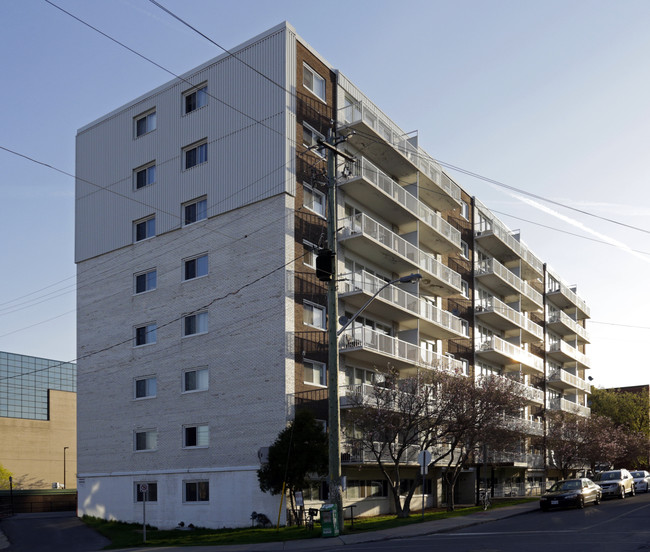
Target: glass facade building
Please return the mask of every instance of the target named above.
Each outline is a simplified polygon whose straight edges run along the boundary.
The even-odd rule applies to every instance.
[[[76,392],[77,369],[76,364],[4,352],[0,352],[0,417],[18,418],[38,420],[49,420],[49,412],[48,390],[55,390]]]

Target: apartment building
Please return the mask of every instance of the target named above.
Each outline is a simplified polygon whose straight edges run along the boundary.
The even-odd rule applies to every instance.
[[[180,522],[209,527],[247,525],[252,511],[274,513],[280,499],[260,492],[256,476],[261,453],[292,418],[296,408],[310,407],[327,425],[327,287],[316,278],[315,261],[318,250],[326,245],[327,181],[325,152],[318,143],[331,132],[348,138],[338,146],[356,159],[337,164],[339,313],[353,315],[383,284],[416,271],[423,276],[419,282],[388,286],[339,338],[342,409],[348,392],[378,382],[390,367],[405,375],[424,369],[450,369],[469,378],[489,373],[517,379],[529,404],[516,423],[526,423],[532,438],[544,429],[540,421],[544,408],[569,409],[588,416],[584,320],[590,315],[583,301],[484,206],[460,188],[418,144],[417,134],[404,132],[363,93],[300,38],[289,24],[283,23],[80,129],[77,134],[76,259],[78,269],[79,513],[129,521],[141,520],[142,500],[147,499],[147,520],[160,527],[174,527]],[[343,442],[342,464],[348,483],[344,501],[358,503],[362,512],[389,511],[391,506],[377,469]],[[527,440],[515,458],[489,458],[502,480],[540,478],[544,468]],[[442,494],[439,475],[433,475],[424,490],[428,504],[438,503]],[[468,469],[459,491],[471,497],[477,472]],[[324,487],[317,482],[305,492],[307,500],[323,500]],[[403,469],[417,474],[415,457]]]

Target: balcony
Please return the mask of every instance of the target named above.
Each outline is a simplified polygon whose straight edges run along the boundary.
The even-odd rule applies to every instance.
[[[348,177],[339,179],[339,185],[347,195],[357,200],[363,205],[367,205],[369,209],[395,224],[402,225],[417,219],[421,223],[419,226],[420,240],[433,250],[440,253],[460,252],[461,233],[448,223],[437,213],[428,207],[399,184],[383,172],[366,158],[358,158],[357,162],[353,164],[352,174]]]
[[[409,375],[411,371],[416,372],[415,368],[421,368],[433,370],[441,370],[460,375],[464,374],[464,365],[459,361],[447,356],[425,349],[413,344],[368,328],[359,326],[347,329],[341,334],[339,342],[339,351],[351,359],[373,365],[382,366],[390,365]]]
[[[542,295],[504,266],[495,259],[491,258],[476,263],[475,270],[475,275],[484,285],[497,294],[503,296],[511,296],[515,294],[521,295],[521,301],[522,309],[528,311],[534,311],[543,307],[543,299]]]
[[[565,313],[561,311],[555,311],[549,314],[548,323],[549,329],[563,336],[575,335],[581,344],[590,343],[589,334],[586,329]]]
[[[377,460],[375,454],[371,451],[364,448],[361,443],[354,441],[341,441],[341,464],[376,464]],[[407,447],[405,452],[400,459],[400,463],[418,465],[418,455],[421,450],[418,446],[412,445]],[[393,461],[386,446],[382,451],[381,456],[382,461],[392,465]],[[374,446],[377,451],[382,449],[382,443],[377,442]]]
[[[547,290],[546,294],[550,301],[555,305],[564,310],[577,308],[577,319],[585,319],[590,318],[590,310],[585,301],[581,298],[568,286],[552,275],[554,288]]]
[[[557,398],[555,399],[551,399],[549,402],[548,408],[552,410],[560,410],[566,412],[572,413],[577,415],[585,417],[589,417],[591,412],[589,408],[567,400],[562,398]]]
[[[543,390],[527,385],[506,376],[493,376],[504,380],[509,385],[513,386],[516,393],[520,396],[533,403],[540,405],[544,405],[544,394]],[[476,380],[480,380],[482,376],[478,376]]]
[[[441,339],[464,337],[461,321],[459,318],[396,286],[391,285],[382,290],[367,308],[367,312],[374,313],[385,319],[399,321],[401,329],[413,329],[418,327],[429,335]],[[359,310],[386,282],[363,270],[360,274],[351,273],[343,276],[340,280],[340,296],[347,304]]]
[[[529,435],[541,436],[544,432],[543,422],[539,419],[535,418],[531,419],[522,418],[510,416],[504,416],[504,426],[509,429]]]
[[[482,342],[476,351],[478,355],[495,364],[509,366],[507,365],[519,364],[528,369],[526,373],[534,373],[543,374],[544,370],[544,360],[517,346],[509,343],[498,337],[495,336]]]
[[[385,168],[398,179],[412,183],[416,182],[415,173],[419,172],[421,189],[427,203],[441,210],[448,210],[460,207],[460,188],[444,175],[440,166],[423,150],[414,144],[415,140],[397,126],[370,101],[364,100],[345,106],[340,112],[339,131],[347,129],[357,131],[348,137],[348,142],[375,163]]]
[[[461,278],[459,274],[447,267],[430,255],[404,239],[376,221],[364,214],[360,214],[342,219],[339,223],[343,228],[338,239],[348,249],[374,262],[380,266],[388,266],[391,271],[397,273],[420,272],[423,276],[420,286],[432,287],[437,295],[447,296],[461,293]]]
[[[548,381],[553,384],[554,387],[565,389],[571,388],[583,391],[587,393],[591,393],[591,384],[575,375],[561,369],[550,370],[548,377]]]
[[[591,363],[588,357],[577,349],[564,341],[560,340],[549,344],[548,351],[548,355],[553,359],[559,362],[564,363],[576,362],[584,368],[590,368]]]
[[[525,343],[543,340],[543,328],[522,313],[515,310],[495,297],[490,297],[481,300],[475,309],[476,316],[481,320],[495,328],[506,331],[515,328],[522,330],[522,339]]]

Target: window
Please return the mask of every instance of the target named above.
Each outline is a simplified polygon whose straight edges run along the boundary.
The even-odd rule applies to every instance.
[[[304,253],[303,261],[305,265],[311,268],[316,268],[317,246],[309,242],[305,241],[303,243],[304,249],[305,255]]]
[[[134,120],[135,122],[135,137],[139,137],[156,129],[156,111],[154,110],[136,117]]]
[[[305,123],[303,123],[303,146],[308,149],[310,149],[314,152],[321,157],[325,157],[325,155],[322,146],[319,146],[318,141],[320,140],[324,140],[324,136]]]
[[[147,271],[134,275],[134,285],[136,294],[142,293],[156,289],[157,281],[157,273],[156,269],[152,269]]]
[[[304,360],[304,383],[314,385],[323,386],[327,386],[326,377],[326,364],[319,362]]]
[[[144,430],[134,432],[134,445],[135,451],[149,451],[157,449],[157,430]]]
[[[184,280],[188,280],[204,276],[208,274],[208,255],[206,254],[194,258],[188,259],[184,261]]]
[[[184,169],[188,169],[201,164],[207,162],[207,141],[205,141],[189,146],[183,150],[183,157]]]
[[[195,481],[189,482],[185,481],[185,491],[184,495],[185,502],[205,502],[209,501],[209,481]]]
[[[189,392],[207,390],[209,386],[209,372],[208,368],[204,368],[200,369],[190,370],[184,372],[183,377],[183,392]]]
[[[134,188],[137,190],[155,183],[156,175],[156,166],[154,161],[150,163],[134,170]]]
[[[466,281],[462,280],[461,281],[461,293],[463,297],[468,298],[469,298],[469,285]]]
[[[155,236],[155,216],[152,216],[145,219],[138,221],[134,222],[134,241],[136,242],[151,238]]]
[[[156,397],[157,385],[157,380],[155,376],[146,377],[135,379],[135,399],[146,398]]]
[[[303,64],[303,85],[321,100],[325,102],[326,100],[326,86],[325,79],[322,77],[306,64]]]
[[[134,494],[136,502],[143,502],[143,494],[140,490],[140,485],[145,484],[147,485],[147,491],[146,496],[147,502],[157,502],[157,482],[134,482]]]
[[[465,201],[461,200],[460,199],[461,204],[461,208],[460,213],[463,218],[467,220],[469,220],[469,206]]]
[[[188,225],[207,218],[207,200],[205,198],[185,204],[183,207],[183,224]]]
[[[146,325],[135,327],[135,346],[141,346],[154,343],[156,342],[156,336],[157,328],[156,324],[150,324]]]
[[[320,216],[325,217],[325,204],[326,206],[325,194],[317,190],[306,184],[303,184],[303,205],[308,209],[314,212]]]
[[[204,84],[189,91],[184,94],[184,113],[187,114],[207,105],[208,98],[207,89],[207,85]]]
[[[461,240],[461,256],[465,259],[469,259],[469,248],[467,243]]]
[[[207,424],[203,425],[184,426],[184,439],[183,446],[186,448],[205,447],[209,446],[209,427]]]
[[[464,336],[469,337],[469,325],[468,321],[460,319],[461,327],[461,331]]]
[[[304,302],[304,311],[303,318],[304,324],[320,329],[324,330],[326,325],[326,308],[312,303]]]
[[[205,312],[195,314],[186,316],[183,319],[183,335],[188,336],[206,333],[208,330],[208,313]]]
[[[466,359],[460,359],[460,360],[462,367],[462,374],[467,375],[469,375],[469,361]]]

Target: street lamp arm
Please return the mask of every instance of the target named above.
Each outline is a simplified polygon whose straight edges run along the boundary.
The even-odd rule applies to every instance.
[[[410,274],[410,275],[397,278],[386,283],[377,290],[371,298],[367,300],[363,306],[348,320],[342,326],[335,334],[338,338],[344,330],[352,324],[356,319],[385,288],[396,283],[410,283],[418,280],[422,278],[422,274]]]

